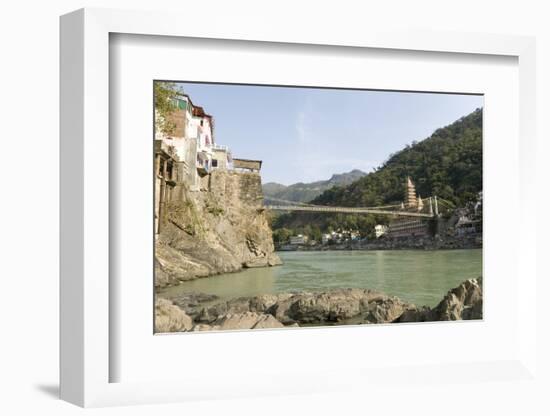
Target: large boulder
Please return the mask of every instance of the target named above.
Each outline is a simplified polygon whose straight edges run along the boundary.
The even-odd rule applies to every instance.
[[[378,292],[366,289],[336,289],[331,291],[308,293],[298,293],[279,301],[268,309],[267,312],[273,314],[277,319],[285,324],[297,323],[302,324],[316,324],[340,322],[354,319],[355,323],[381,323],[390,322],[402,314],[410,305],[401,301],[397,298],[387,296]]]
[[[433,309],[433,320],[443,321],[452,320],[477,319],[482,319],[482,301],[483,297],[482,284],[482,279],[481,278],[467,280],[454,289],[450,290],[440,303]]]
[[[424,306],[422,307],[416,307],[415,305],[411,305],[411,306],[405,309],[401,315],[395,318],[393,322],[396,323],[419,322],[425,322],[434,321],[432,311],[429,307]]]
[[[385,297],[381,299],[374,300],[368,303],[367,309],[367,313],[365,316],[365,323],[388,323],[393,321],[397,318],[402,315],[404,311],[412,307],[412,305],[402,302],[399,298],[393,297]]]
[[[235,314],[247,312],[265,313],[270,308],[277,303],[294,296],[291,294],[267,294],[251,297],[242,297],[218,303],[205,306],[201,308],[200,312],[196,314],[195,319],[197,322],[206,323],[212,323],[219,317],[228,314]]]
[[[437,306],[431,309],[427,307],[418,308],[414,306],[406,309],[394,322],[418,322],[439,321],[462,320],[469,320],[482,319],[483,299],[482,277],[475,279],[470,279],[465,281],[455,288],[451,289]]]
[[[159,333],[166,332],[179,332],[191,330],[193,326],[193,321],[184,311],[167,299],[157,297],[155,304],[155,332]]]
[[[328,292],[317,294],[307,294],[299,295],[288,309],[287,315],[293,320],[302,323],[335,322],[351,318],[357,315],[361,312],[361,299],[350,292],[336,291],[338,292]]]
[[[205,304],[214,302],[220,298],[217,295],[201,293],[193,292],[189,293],[181,294],[177,296],[169,298],[173,303],[185,311],[185,313],[192,317],[195,321],[201,312]]]
[[[250,310],[249,298],[238,298],[233,300],[219,303],[203,307],[197,315],[195,319],[198,322],[210,324],[214,322],[220,317],[229,314],[235,314],[249,312]]]
[[[212,326],[214,329],[223,330],[256,329],[275,328],[282,328],[283,324],[270,315],[251,312],[244,312],[246,313],[229,314],[222,316],[215,321]]]

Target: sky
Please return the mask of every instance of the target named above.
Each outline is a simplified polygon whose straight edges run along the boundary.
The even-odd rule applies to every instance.
[[[178,83],[181,89],[190,96],[194,104],[204,107],[205,111],[215,117],[215,143],[230,146],[234,158],[258,159],[263,161],[261,173],[263,183],[275,182],[287,185],[299,182],[310,182],[329,179],[333,174],[358,169],[369,172],[387,160],[390,154],[400,150],[413,141],[420,141],[430,136],[437,128],[445,126],[483,106],[483,96],[360,90],[324,89],[216,84]]]

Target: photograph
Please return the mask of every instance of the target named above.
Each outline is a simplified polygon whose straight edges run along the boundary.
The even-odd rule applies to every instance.
[[[482,253],[483,207],[483,95],[328,88],[202,83],[156,80],[154,84],[154,247],[155,333],[269,329],[465,320],[483,319]]]
[[[4,126],[3,281],[2,395],[0,415],[82,415],[87,408],[96,416],[148,416],[155,412],[199,416],[361,415],[367,413],[415,416],[550,415],[550,330],[543,313],[550,288],[550,223],[546,215],[550,171],[550,28],[546,1],[494,1],[450,3],[422,0],[316,2],[235,0],[181,1],[89,0],[85,2],[24,0],[3,3],[1,77]]]

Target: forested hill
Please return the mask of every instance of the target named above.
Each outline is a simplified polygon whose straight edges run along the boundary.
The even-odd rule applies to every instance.
[[[315,204],[343,206],[374,206],[403,201],[405,181],[406,175],[412,178],[421,197],[436,195],[460,205],[469,200],[473,200],[482,189],[482,109],[477,109],[472,113],[443,128],[438,129],[427,139],[413,143],[397,153],[391,155],[387,161],[373,172],[346,186],[330,188],[311,202]]]

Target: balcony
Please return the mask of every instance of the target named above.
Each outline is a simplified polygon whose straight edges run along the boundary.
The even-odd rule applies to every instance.
[[[211,162],[206,153],[202,152],[198,152],[197,155],[197,161],[196,165],[198,173],[202,176],[204,176],[211,172]]]

